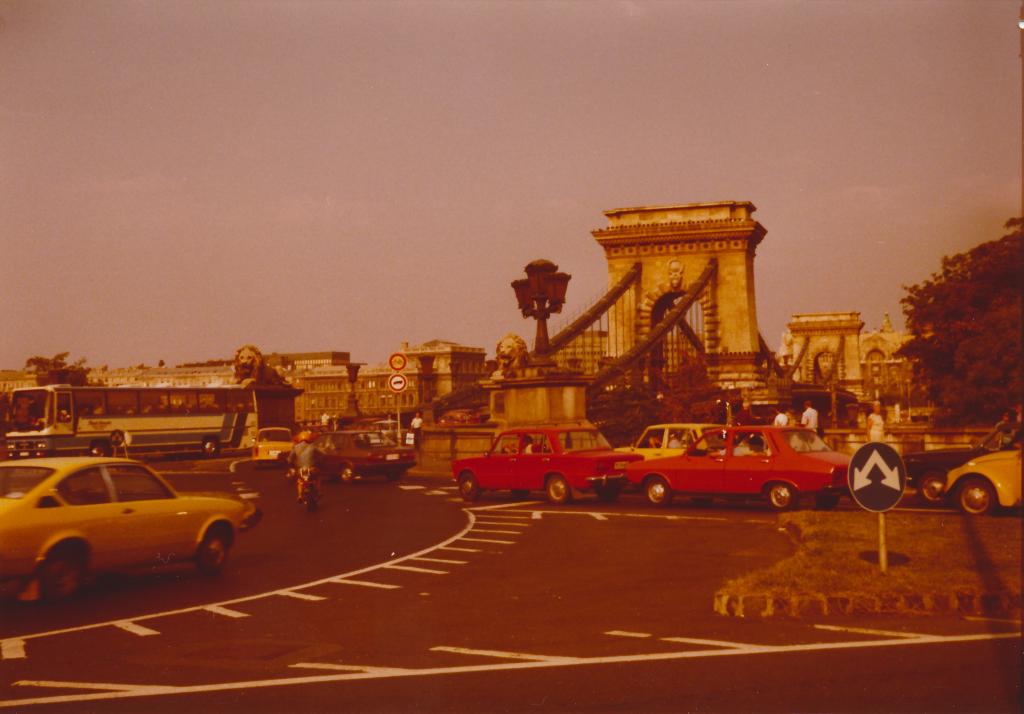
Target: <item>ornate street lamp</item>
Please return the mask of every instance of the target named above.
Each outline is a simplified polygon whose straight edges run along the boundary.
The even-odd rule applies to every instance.
[[[534,317],[537,321],[537,328],[535,346],[539,364],[552,364],[548,353],[550,348],[546,320],[552,314],[559,313],[564,303],[568,283],[571,278],[570,274],[558,272],[558,266],[547,260],[534,260],[524,268],[528,278],[513,281],[512,286],[516,294],[518,305],[524,317]]]

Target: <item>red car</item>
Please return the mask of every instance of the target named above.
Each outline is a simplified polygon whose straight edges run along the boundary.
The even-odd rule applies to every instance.
[[[644,461],[632,464],[626,470],[629,481],[642,489],[648,501],[655,506],[667,505],[676,491],[690,496],[697,502],[710,502],[714,496],[732,499],[765,499],[776,510],[796,509],[802,496],[814,496],[818,509],[835,508],[841,495],[848,494],[847,477],[848,457],[832,450],[812,431],[808,429],[746,426],[707,431],[684,455]]]
[[[390,481],[398,480],[405,472],[416,464],[416,453],[413,448],[397,445],[393,434],[374,430],[344,430],[320,434],[313,443],[319,453],[318,466],[327,477],[335,477],[346,483],[363,476],[382,475]]]
[[[625,483],[625,468],[632,462],[642,460],[640,455],[616,453],[597,429],[591,426],[563,426],[519,428],[504,431],[495,438],[488,453],[480,457],[459,459],[452,463],[453,475],[463,499],[471,502],[478,499],[482,491],[510,489],[514,494],[523,495],[532,490],[544,490],[550,502],[558,504],[571,502],[574,490],[594,493],[604,501],[615,501]]]

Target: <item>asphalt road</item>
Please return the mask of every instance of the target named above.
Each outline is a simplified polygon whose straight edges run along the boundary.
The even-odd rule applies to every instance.
[[[241,535],[226,572],[216,578],[203,578],[187,567],[103,578],[72,602],[56,605],[6,603],[0,610],[0,708],[75,711],[180,711],[189,706],[208,711],[710,711],[1018,711],[1020,702],[1020,624],[987,620],[879,617],[842,621],[743,621],[712,615],[712,594],[723,580],[787,555],[792,547],[764,506],[696,508],[684,503],[656,511],[632,495],[611,506],[588,499],[561,508],[490,494],[467,510],[447,481],[421,479],[328,485],[321,510],[312,515],[300,509],[279,471],[254,471],[250,464],[219,461],[157,464],[179,490],[223,488],[258,500],[266,515],[257,529]]]

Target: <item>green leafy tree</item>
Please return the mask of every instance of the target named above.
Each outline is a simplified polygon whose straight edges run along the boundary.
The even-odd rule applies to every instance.
[[[52,384],[69,384],[75,386],[83,386],[88,384],[88,370],[85,358],[81,358],[70,364],[67,361],[70,352],[61,352],[52,357],[34,356],[27,359],[24,367],[25,371],[35,374],[37,383],[41,385]]]
[[[965,253],[943,258],[941,271],[922,283],[907,288],[907,295],[901,300],[911,338],[899,353],[913,360],[916,372],[936,408],[936,421],[940,423],[981,424],[995,422],[1004,410],[1020,403],[1022,388],[1021,300],[1024,263],[1022,259],[1022,231],[1024,219],[1013,219],[1006,224],[1009,234],[997,240],[984,243]]]
[[[588,419],[597,427],[613,446],[623,446],[631,444],[639,435],[645,426],[660,421],[660,405],[654,392],[646,384],[634,385],[627,383],[620,383],[607,388],[588,402]]]

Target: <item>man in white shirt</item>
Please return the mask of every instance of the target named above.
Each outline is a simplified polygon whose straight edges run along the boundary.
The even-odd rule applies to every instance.
[[[801,425],[816,432],[817,432],[819,420],[817,411],[813,407],[811,401],[807,400],[805,403],[805,409],[801,417]]]
[[[789,418],[785,411],[781,409],[776,409],[776,414],[773,421],[773,425],[777,427],[784,427],[789,425]]]

